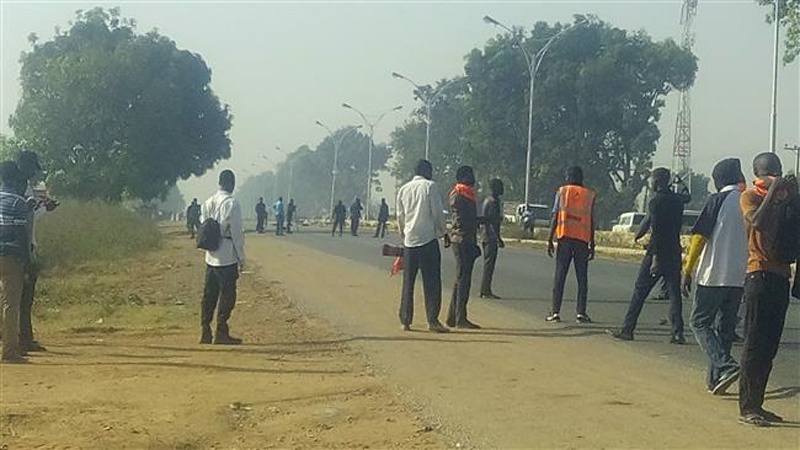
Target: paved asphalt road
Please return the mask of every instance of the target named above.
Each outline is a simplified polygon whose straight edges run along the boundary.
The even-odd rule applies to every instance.
[[[610,345],[628,345],[640,351],[654,353],[688,367],[706,368],[704,355],[696,344],[688,324],[688,318],[691,311],[691,300],[684,300],[683,309],[688,346],[668,345],[670,327],[659,323],[668,318],[668,301],[647,301],[640,317],[634,342],[618,342],[605,334],[604,329],[619,325],[627,309],[638,267],[636,263],[599,259],[590,263],[589,314],[595,323],[591,325],[580,325],[596,332],[595,339],[607,339]],[[555,263],[542,251],[520,248],[507,248],[500,251],[493,289],[503,299],[491,301],[530,317],[531,323],[536,326],[572,326],[576,292],[573,270],[569,275],[562,312],[562,324],[544,324],[544,318],[549,311]],[[399,237],[393,236],[382,240],[371,237],[372,230],[365,229],[361,237],[332,237],[327,233],[309,228],[301,228],[298,233],[285,238],[320,251],[388,270],[392,259],[379,255],[382,243],[399,244]],[[773,388],[781,388],[782,395],[800,396],[800,302],[793,299],[789,308],[781,348],[775,362],[771,382]],[[454,278],[454,258],[449,250],[443,248],[443,313],[446,307]],[[478,297],[483,264],[479,260],[473,275],[472,302],[485,302]],[[734,350],[735,358],[739,359],[741,348],[738,344]],[[485,326],[502,327],[502,324],[484,324]],[[473,317],[474,321],[481,323],[480,317]]]

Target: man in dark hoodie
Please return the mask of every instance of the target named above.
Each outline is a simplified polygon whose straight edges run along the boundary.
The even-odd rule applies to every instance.
[[[456,279],[448,311],[447,326],[468,329],[479,329],[480,327],[467,319],[467,304],[469,299],[472,276],[475,261],[480,254],[477,239],[478,217],[474,189],[475,179],[472,167],[468,166],[462,166],[457,169],[456,178],[457,182],[449,196],[449,203],[452,220],[452,228],[450,234],[450,241],[456,261]]]
[[[709,197],[698,219],[693,227],[691,242],[683,269],[683,294],[688,297],[694,280],[697,284],[690,324],[699,345],[705,352],[709,362],[706,383],[709,392],[720,396],[740,377],[739,365],[731,354],[731,350],[739,305],[742,297],[747,263],[747,237],[743,216],[739,206],[740,192],[746,188],[739,159],[729,158],[721,161],[713,168],[712,176],[717,192]]]
[[[480,294],[481,298],[494,299],[500,299],[500,297],[494,294],[492,288],[492,284],[499,248],[504,248],[505,245],[500,232],[503,219],[503,212],[501,196],[504,194],[504,185],[500,179],[494,179],[490,181],[491,195],[484,200],[483,209],[483,214],[484,218],[482,240],[484,260],[484,268]]]

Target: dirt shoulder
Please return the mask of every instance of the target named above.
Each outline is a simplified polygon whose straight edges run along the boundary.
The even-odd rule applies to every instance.
[[[202,257],[187,238],[173,231],[161,249],[136,259],[85,265],[70,273],[45,275],[41,282],[41,301],[36,312],[37,332],[49,351],[32,357],[29,365],[0,365],[0,444],[4,448],[435,448],[448,447],[446,438],[400,397],[394,386],[324,320],[300,312],[279,287],[263,278],[257,260],[239,282],[239,299],[232,322],[232,332],[244,338],[246,345],[231,347],[199,345],[199,306],[203,277]]]
[[[736,395],[713,397],[704,391],[702,370],[673,365],[655,353],[647,355],[635,350],[636,343],[617,343],[604,336],[601,326],[555,325],[534,322],[494,303],[473,299],[469,315],[486,328],[478,331],[435,335],[424,332],[423,305],[418,295],[414,333],[401,332],[396,314],[401,280],[375,268],[319,252],[283,239],[266,236],[248,240],[249,256],[258,261],[269,278],[281,281],[283,288],[304,312],[325,318],[349,336],[353,346],[364,352],[379,370],[401,393],[404,401],[418,406],[429,423],[436,423],[453,442],[466,446],[503,448],[797,448],[800,443],[797,386],[770,387],[767,406],[789,420],[784,426],[767,429],[752,429],[737,423]]]

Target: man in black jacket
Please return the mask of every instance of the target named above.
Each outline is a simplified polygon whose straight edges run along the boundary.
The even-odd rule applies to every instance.
[[[647,297],[659,278],[663,277],[668,286],[670,297],[670,319],[672,328],[670,344],[685,344],[684,323],[682,315],[681,278],[681,246],[680,239],[684,202],[684,197],[670,190],[671,173],[667,168],[658,168],[652,171],[650,182],[652,189],[655,194],[648,205],[651,233],[651,237],[646,254],[642,261],[628,310],[621,328],[609,331],[613,337],[622,340],[633,340],[637,321]]]
[[[483,275],[480,293],[480,298],[495,299],[500,299],[500,297],[494,294],[492,288],[492,284],[499,248],[504,248],[505,245],[500,234],[500,230],[503,219],[503,212],[501,196],[504,194],[504,187],[501,179],[494,179],[490,181],[491,195],[484,200],[483,207],[483,214],[484,218],[482,240],[484,263]]]
[[[457,182],[449,196],[449,203],[452,220],[452,228],[450,234],[450,241],[456,261],[456,278],[448,311],[447,326],[468,329],[480,329],[478,325],[468,320],[467,315],[467,304],[469,299],[472,276],[475,261],[480,255],[480,250],[477,244],[477,232],[478,224],[477,209],[474,192],[475,179],[473,169],[469,166],[460,166],[457,171],[456,176]]]
[[[387,224],[389,217],[389,207],[386,202],[385,198],[382,198],[377,219],[377,224],[376,231],[374,237],[377,238],[384,238],[385,236]]]

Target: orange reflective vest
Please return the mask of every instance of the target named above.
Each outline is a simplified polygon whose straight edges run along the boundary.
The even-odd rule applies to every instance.
[[[592,234],[592,210],[595,199],[595,192],[582,186],[574,185],[565,185],[560,187],[557,194],[558,204],[556,234],[557,239],[570,238],[590,243]]]

